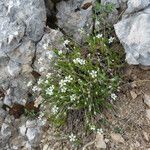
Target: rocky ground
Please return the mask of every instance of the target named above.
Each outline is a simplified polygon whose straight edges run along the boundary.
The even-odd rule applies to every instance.
[[[72,150],[73,149],[68,139],[57,137],[57,139],[53,136],[56,132],[45,121],[38,118],[32,120],[25,116],[25,110],[39,112],[39,109],[35,108],[33,102],[36,98],[32,94],[32,88],[28,84],[30,80],[33,86],[37,86],[37,81],[40,76],[45,76],[50,70],[51,61],[49,58],[53,56],[52,50],[55,48],[62,50],[66,48],[60,41],[65,37],[70,37],[78,42],[82,42],[83,38],[80,34],[79,30],[83,29],[85,33],[90,34],[94,25],[92,17],[92,6],[95,0],[30,0],[0,0],[0,73],[0,150],[44,150],[48,149],[65,150]],[[127,66],[125,72],[125,81],[118,93],[118,98],[114,104],[113,110],[104,110],[103,115],[104,121],[102,125],[103,133],[98,135],[94,134],[83,137],[83,145],[78,149],[98,149],[102,148],[118,150],[123,149],[148,150],[150,147],[150,103],[150,70],[139,66]],[[126,59],[129,64],[149,66],[150,62],[149,56],[150,56],[149,44],[150,34],[149,30],[150,2],[146,0],[101,0],[101,3],[110,2],[114,3],[115,7],[115,11],[109,16],[109,21],[113,22],[117,36],[123,46],[126,53]],[[33,90],[39,90],[35,88]]]
[[[76,149],[86,150],[97,150],[101,149],[114,150],[149,150],[150,148],[150,91],[150,70],[144,70],[140,68],[142,67],[136,66],[127,66],[125,70],[125,77],[127,82],[121,86],[120,92],[118,92],[118,97],[116,101],[113,105],[113,109],[108,110],[104,110],[103,115],[102,114],[104,121],[100,124],[102,125],[103,133],[89,135],[84,137],[83,142],[84,140],[82,147]],[[72,150],[74,149],[70,143],[68,139],[56,139],[53,136],[54,133],[50,127],[45,134],[41,144],[42,146],[44,142],[44,150]]]

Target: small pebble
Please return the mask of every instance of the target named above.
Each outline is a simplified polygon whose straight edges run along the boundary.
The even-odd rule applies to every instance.
[[[115,133],[111,133],[111,137],[114,142],[117,143],[124,143],[125,142],[122,136],[120,135],[122,134]]]

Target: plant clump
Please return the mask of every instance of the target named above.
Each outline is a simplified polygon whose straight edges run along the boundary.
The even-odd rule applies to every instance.
[[[118,68],[121,63],[121,61],[119,53],[111,48],[111,43],[109,39],[102,36],[98,34],[94,36],[93,35],[88,37],[87,40],[82,47],[68,40],[64,41],[64,43],[67,47],[67,50],[64,52],[60,50],[55,49],[54,51],[58,58],[53,60],[54,65],[54,69],[52,73],[48,76],[46,78],[43,82],[40,82],[40,87],[42,90],[42,95],[44,102],[50,105],[51,111],[49,118],[55,123],[59,126],[66,122],[67,116],[70,110],[84,110],[84,119],[86,123],[93,122],[95,116],[101,112],[103,108],[108,108],[110,105],[110,100],[116,100],[116,95],[115,93],[118,87],[121,80],[118,74]]]
[[[51,72],[46,75],[45,79],[39,79],[38,84],[40,86],[34,86],[32,91],[39,93],[40,91],[40,97],[35,102],[36,106],[41,105],[42,111],[39,116],[40,119],[44,116],[51,122],[49,123],[56,126],[54,127],[61,127],[68,124],[68,120],[76,118],[76,122],[79,123],[81,119],[85,128],[99,133],[103,133],[103,129],[98,127],[97,124],[98,120],[95,118],[105,109],[111,108],[111,103],[117,99],[117,91],[121,82],[121,69],[123,65],[122,60],[123,56],[122,52],[115,49],[115,44],[118,44],[116,39],[113,33],[112,25],[107,22],[108,15],[113,11],[113,5],[109,4],[103,6],[97,2],[93,9],[93,19],[95,23],[93,27],[93,33],[89,35],[84,32],[83,28],[79,29],[80,33],[86,35],[85,41],[81,44],[75,42],[69,38],[63,41],[62,45],[65,47],[65,50],[57,49],[53,50],[55,57],[49,54],[48,58],[51,59]],[[76,135],[76,130],[74,129],[68,137],[71,143],[79,140]],[[32,82],[27,85],[31,86]],[[72,124],[72,129],[75,128]]]

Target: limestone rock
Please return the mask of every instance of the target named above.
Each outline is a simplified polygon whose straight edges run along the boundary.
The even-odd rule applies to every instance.
[[[6,105],[11,106],[11,103],[17,102],[20,103],[24,103],[20,100],[24,98],[27,92],[27,87],[23,85],[24,81],[29,79],[27,78],[32,78],[30,74],[33,70],[32,65],[32,61],[35,56],[35,42],[39,41],[42,37],[44,33],[44,28],[46,20],[46,12],[45,5],[43,0],[34,0],[30,1],[26,0],[5,0],[0,2],[0,8],[1,12],[0,19],[1,24],[0,25],[0,73],[1,71],[0,78],[0,88],[7,84],[6,90],[11,87],[12,91],[11,94],[6,95],[5,101]]]
[[[130,17],[123,17],[121,21],[114,25],[116,33],[120,41],[123,45],[125,49],[126,55],[126,59],[129,64],[135,64],[133,65],[141,64],[147,66],[149,66],[150,64],[150,42],[150,37],[149,39],[150,33],[149,23],[150,13],[150,9],[148,6],[148,8],[129,16]],[[137,3],[142,0],[138,0],[133,2]],[[141,3],[143,4],[143,0]]]
[[[1,127],[7,114],[8,113],[4,110],[0,108],[0,127]]]
[[[95,144],[95,145],[98,149],[101,148],[106,149],[107,146],[106,145],[103,134],[99,133],[96,135]]]
[[[150,8],[149,9],[150,1],[148,0],[128,0],[127,4],[127,8],[125,12],[121,21],[114,25],[116,33],[120,41],[123,45],[125,49],[126,53],[126,59],[129,64],[135,64],[133,65],[141,64],[145,66],[150,66],[150,58],[149,60],[150,54],[150,50],[149,39],[150,33],[149,26]]]
[[[10,138],[12,131],[11,133],[11,129],[9,125],[5,123],[3,123],[1,127],[1,134],[3,137],[3,138],[8,140]]]
[[[127,10],[126,10],[125,14],[127,14],[135,12],[142,10],[147,7],[149,6],[150,2],[149,0],[135,0],[137,1],[133,0],[128,0],[127,4],[128,6]]]
[[[36,127],[32,128],[28,128],[26,134],[27,137],[29,142],[31,145],[32,146],[36,147],[39,143],[41,139],[41,129],[39,127]]]
[[[43,150],[48,150],[49,146],[50,145],[46,144],[43,146]]]
[[[150,95],[144,94],[144,102],[150,109]]]
[[[11,139],[10,143],[10,147],[15,150],[19,150],[18,149],[22,150],[22,146],[23,148],[25,145],[25,141],[23,137],[21,136],[16,136],[16,137]]]
[[[58,22],[57,24],[59,28],[63,29],[63,30],[67,35],[71,36],[76,40],[80,42],[83,37],[80,31],[81,30],[85,30],[82,32],[91,33],[92,29],[93,22],[92,15],[92,6],[88,5],[90,6],[86,8],[83,8],[81,7],[85,0],[70,0],[68,1],[62,1],[57,4],[57,9],[58,11],[57,16]],[[93,3],[96,0],[92,0]]]
[[[134,91],[130,91],[131,96],[134,100],[137,96],[137,95]]]
[[[20,134],[23,136],[25,136],[27,129],[25,125],[21,125],[23,126],[19,127]]]
[[[36,120],[27,120],[26,124],[26,128],[31,128],[35,127],[37,123]]]
[[[143,131],[143,134],[146,141],[149,141],[149,136],[147,132]]]
[[[0,23],[1,21],[0,28],[0,85],[0,89],[3,89],[5,96],[3,99],[3,103],[1,106],[3,107],[3,104],[10,107],[11,108],[15,103],[23,105],[30,100],[28,94],[30,89],[27,86],[27,82],[31,80],[34,81],[32,74],[33,69],[34,59],[36,56],[36,45],[41,39],[44,33],[44,29],[46,21],[46,10],[44,0],[30,0],[32,1],[24,0],[2,0],[0,3]],[[0,126],[1,130],[0,135],[0,145],[1,149],[9,149],[9,148],[5,148],[7,141],[10,137],[17,139],[16,130],[18,126],[14,124],[18,122],[12,117],[14,116],[4,115],[0,107]],[[24,135],[26,129],[22,129],[22,135],[24,131]],[[14,149],[17,147],[12,147],[10,149]],[[12,124],[14,125],[12,129]]]
[[[63,50],[63,45],[61,41],[62,41],[63,35],[59,30],[56,30],[47,28],[47,33],[45,34],[44,35],[41,40],[37,45],[36,54],[36,59],[34,63],[34,70],[38,72],[42,75],[44,76],[45,75],[50,71],[51,62],[54,57],[56,57],[53,51],[56,47],[59,50]]]

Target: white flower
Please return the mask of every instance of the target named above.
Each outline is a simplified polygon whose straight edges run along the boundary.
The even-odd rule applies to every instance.
[[[38,83],[39,86],[43,81],[44,80],[40,78],[37,83]]]
[[[49,73],[46,75],[46,78],[52,77],[50,76],[53,74]]]
[[[95,23],[96,26],[100,25],[100,23],[101,22],[97,21]]]
[[[48,48],[48,43],[44,43],[46,44],[43,44],[43,48],[46,49]]]
[[[70,83],[73,79],[70,75],[66,77],[64,78],[66,79],[62,79],[59,81],[59,85],[61,89],[61,92],[65,93],[67,89],[66,87],[65,87],[67,82]]]
[[[62,79],[62,81],[61,79],[59,83],[60,87],[62,87],[66,85],[66,81]]]
[[[45,84],[48,84],[50,82],[47,80],[45,80]]]
[[[76,137],[72,132],[69,136],[70,143],[71,142],[75,142],[76,141]]]
[[[80,58],[75,58],[77,59],[73,59],[73,62],[76,64],[84,65],[85,64],[85,60],[84,60]]]
[[[38,60],[38,64],[42,64],[43,62],[43,58],[39,58]]]
[[[32,81],[30,81],[27,83],[27,87],[33,86],[32,85]]]
[[[40,88],[36,86],[34,86],[32,90],[33,92],[37,92],[36,91],[38,92],[41,91],[41,88]]]
[[[77,97],[76,98],[76,94],[74,94],[70,96],[70,100],[73,101],[75,101]]]
[[[64,46],[68,45],[70,41],[69,40],[65,40],[63,43]]]
[[[77,59],[73,59],[73,61],[76,65],[79,61],[79,58],[75,58]]]
[[[61,87],[65,86],[67,82],[70,83],[73,79],[70,75],[66,77],[64,78],[66,79],[61,79],[59,83],[60,87]]]
[[[81,28],[77,30],[81,33],[79,34],[83,34],[85,32],[83,28]]]
[[[63,81],[70,83],[73,79],[70,75],[64,78],[66,79]]]
[[[57,114],[59,109],[56,105],[54,105],[51,111],[52,111],[53,114]]]
[[[44,126],[46,124],[47,120],[48,119],[44,118],[38,121],[41,123],[38,123],[42,126]]]
[[[96,129],[95,125],[91,125],[90,128],[90,130],[95,131]]]
[[[51,96],[52,94],[53,96],[54,85],[50,86],[47,90],[46,88],[46,94]]]
[[[38,117],[38,119],[42,119],[44,117],[44,113],[42,112],[41,111]]]
[[[58,53],[60,55],[64,52],[61,50],[59,50]]]
[[[89,110],[90,112],[92,108],[90,104],[89,106]]]
[[[102,38],[103,35],[101,34],[96,35],[97,38]]]
[[[103,129],[101,128],[99,129],[97,129],[97,133],[99,133],[103,134]]]
[[[113,93],[112,95],[111,93],[111,97],[114,101],[115,99],[116,101],[117,95]]]
[[[66,87],[62,87],[61,90],[62,93],[64,93],[68,90],[67,89]]]
[[[109,43],[109,44],[113,42],[115,38],[114,37],[110,37],[108,41]]]
[[[53,56],[52,54],[49,54],[48,57],[50,60],[54,57]]]
[[[45,69],[46,68],[43,67],[39,68],[39,72],[43,72]]]
[[[52,53],[53,52],[47,52],[47,56],[49,60],[50,58],[50,60],[54,57]]]
[[[107,88],[111,89],[113,87],[111,85]]]
[[[89,74],[90,74],[92,78],[98,77],[97,76],[97,71],[92,70]]]

